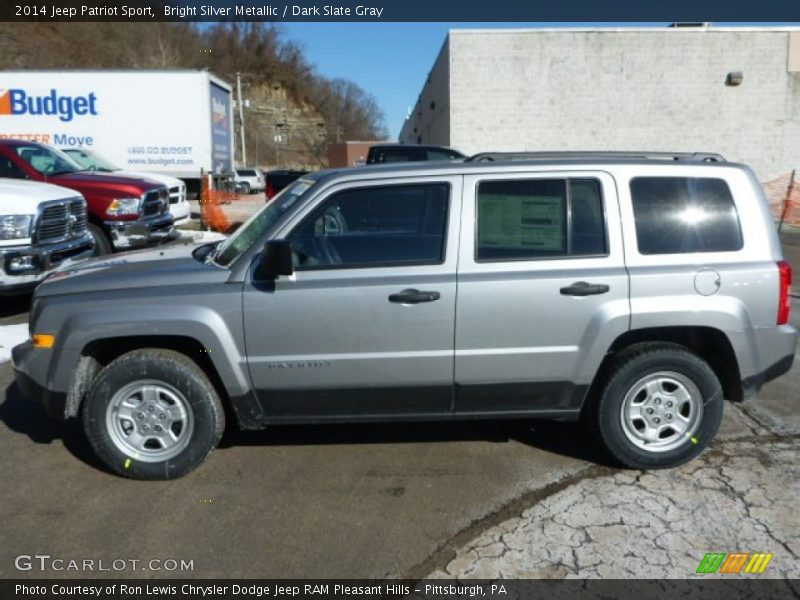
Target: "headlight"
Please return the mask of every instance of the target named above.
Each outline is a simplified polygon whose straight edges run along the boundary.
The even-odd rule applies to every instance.
[[[127,197],[125,198],[120,198],[114,199],[106,210],[107,214],[115,216],[124,215],[135,215],[139,213],[140,207],[140,198]]]
[[[26,238],[30,237],[32,219],[32,215],[2,215],[0,218],[0,240],[6,240]]]

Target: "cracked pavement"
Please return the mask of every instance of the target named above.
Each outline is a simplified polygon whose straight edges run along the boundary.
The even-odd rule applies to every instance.
[[[623,472],[610,475],[590,476],[525,511],[521,516],[492,527],[460,549],[444,569],[434,572],[431,577],[486,578],[683,578],[692,575],[706,552],[771,552],[775,555],[765,574],[771,577],[800,578],[800,514],[794,510],[800,491],[800,468],[797,463],[800,437],[780,438],[765,436],[721,443],[695,461],[679,469],[657,472]]]
[[[697,459],[679,468],[659,471],[621,471],[598,467],[589,467],[517,515],[488,527],[457,548],[439,549],[441,566],[427,575],[432,578],[651,578],[722,577],[726,575],[696,575],[696,568],[707,552],[765,552],[775,554],[762,577],[800,579],[800,513],[795,509],[800,492],[800,425],[798,395],[784,396],[787,382],[778,381],[765,388],[760,399],[739,405],[726,404],[726,416],[716,442]],[[786,378],[800,379],[797,365]]]

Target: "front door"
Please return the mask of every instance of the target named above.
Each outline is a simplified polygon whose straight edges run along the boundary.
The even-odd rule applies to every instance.
[[[243,310],[249,370],[266,421],[359,419],[446,414],[452,411],[457,252],[461,188],[461,177],[439,177],[410,183],[399,180],[377,183],[340,184],[298,218],[284,237],[291,242],[296,272],[291,277],[280,277],[273,283],[252,281],[252,271],[245,285]]]

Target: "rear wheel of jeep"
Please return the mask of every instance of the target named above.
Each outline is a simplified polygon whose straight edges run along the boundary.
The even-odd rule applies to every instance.
[[[138,479],[173,479],[189,473],[203,462],[220,440],[224,427],[224,412],[217,393],[209,379],[197,365],[182,354],[170,350],[145,349],[131,352],[119,357],[102,370],[90,388],[82,408],[84,430],[95,453],[111,470],[123,476]]]
[[[681,346],[669,344],[647,344],[622,352],[612,367],[612,372],[590,417],[597,437],[617,461],[628,468],[643,469],[671,468],[680,465],[696,457],[712,440],[721,422],[723,407],[723,391],[717,376],[705,361]]]

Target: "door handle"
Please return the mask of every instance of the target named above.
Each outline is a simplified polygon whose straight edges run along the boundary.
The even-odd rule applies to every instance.
[[[416,289],[410,288],[394,294],[391,294],[388,298],[390,302],[405,304],[415,304],[435,301],[440,298],[440,293],[435,291],[420,291]]]
[[[591,284],[584,281],[579,281],[574,283],[570,286],[561,288],[559,292],[563,295],[576,296],[587,296],[607,293],[611,288],[605,284]]]

